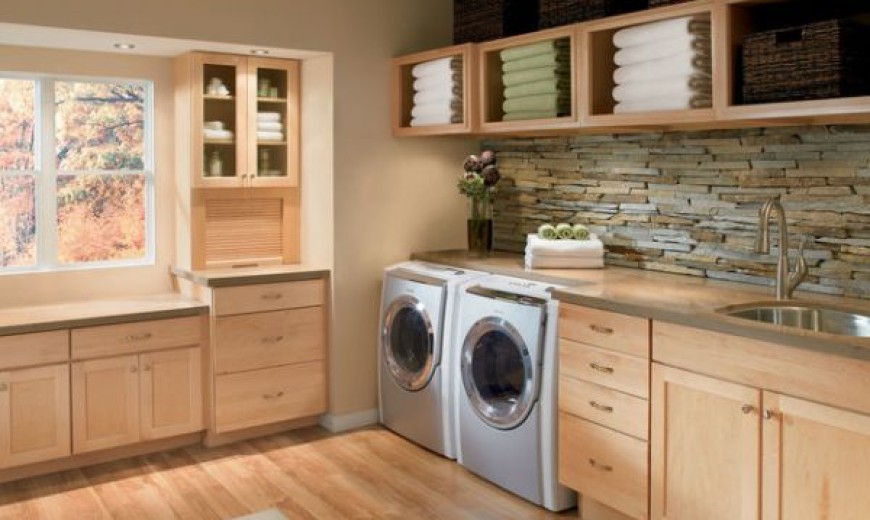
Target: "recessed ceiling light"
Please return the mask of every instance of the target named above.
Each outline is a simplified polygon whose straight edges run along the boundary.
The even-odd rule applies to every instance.
[[[135,49],[136,45],[131,43],[115,43],[114,46],[116,49],[123,50],[130,50]]]
[[[255,55],[267,55],[269,54],[269,50],[265,49],[252,49],[250,52]]]

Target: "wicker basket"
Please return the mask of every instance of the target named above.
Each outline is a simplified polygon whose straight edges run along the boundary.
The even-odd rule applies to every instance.
[[[533,31],[537,29],[537,18],[538,4],[536,0],[454,0],[454,43],[480,42]]]
[[[687,2],[692,0],[648,0],[648,8],[652,8],[683,3]]]
[[[647,8],[647,0],[539,0],[539,25],[541,29],[574,23],[643,9]]]
[[[870,93],[870,73],[867,46],[870,41],[866,29],[846,20],[829,20],[791,28],[768,31],[745,36],[743,40],[743,97],[742,102],[746,104],[827,98],[861,95]]]

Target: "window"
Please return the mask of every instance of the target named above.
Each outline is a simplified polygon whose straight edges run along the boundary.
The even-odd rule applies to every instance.
[[[0,272],[25,271],[101,266],[137,265],[153,261],[153,206],[152,85],[143,81],[0,76]]]

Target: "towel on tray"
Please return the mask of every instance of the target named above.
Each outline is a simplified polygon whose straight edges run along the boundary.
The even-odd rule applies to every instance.
[[[647,81],[632,82],[619,85],[614,88],[612,93],[614,101],[638,101],[643,99],[670,96],[686,97],[695,94],[703,94],[712,95],[712,84],[710,78],[686,76],[651,82]]]
[[[568,63],[568,58],[567,53],[563,54],[554,52],[542,54],[512,61],[507,61],[502,64],[502,72],[512,72],[550,66],[554,67],[559,65]]]
[[[629,65],[689,52],[694,52],[696,57],[710,56],[710,50],[711,46],[709,37],[679,37],[659,41],[653,44],[648,44],[629,47],[617,51],[614,55],[614,63],[619,66]]]
[[[557,256],[542,256],[526,254],[524,260],[525,267],[529,269],[579,269],[604,268],[604,257],[593,257]]]
[[[412,67],[412,76],[415,78],[421,78],[429,76],[445,75],[449,75],[461,68],[462,63],[460,58],[453,56],[428,61],[417,64]]]
[[[567,50],[568,48],[568,39],[560,39],[558,40],[551,40],[524,45],[508,48],[501,51],[500,56],[503,62],[518,60],[534,56]]]
[[[284,137],[283,132],[263,131],[257,131],[257,139],[265,141],[283,141]]]
[[[279,122],[269,121],[257,121],[257,131],[272,131],[283,132],[283,123]]]
[[[712,104],[712,97],[708,94],[687,93],[684,95],[656,97],[652,97],[616,103],[613,113],[645,112],[652,111],[683,110],[697,108],[709,108]]]
[[[225,140],[232,140],[234,135],[233,131],[227,130],[223,130],[203,129],[203,135],[206,139]]]
[[[440,114],[436,115],[414,117],[411,119],[410,126],[415,127],[439,125],[462,123],[462,116],[457,114]]]
[[[570,71],[568,67],[556,66],[558,67],[545,67],[505,73],[502,78],[503,86],[508,87],[546,80],[566,82],[570,82]]]
[[[621,84],[637,81],[655,81],[673,77],[690,75],[710,77],[712,65],[710,58],[697,56],[695,51],[688,51],[683,53],[623,66],[616,68],[613,75],[614,83]]]
[[[693,16],[687,16],[648,23],[623,29],[616,32],[613,37],[613,42],[616,47],[623,48],[637,45],[652,44],[657,41],[680,35],[705,34],[710,34],[710,20]]]
[[[462,78],[460,73],[453,73],[451,74],[428,76],[414,80],[413,89],[416,92],[424,91],[430,89],[451,89],[457,86],[460,86]]]
[[[281,120],[281,113],[277,112],[257,112],[257,120],[264,122],[273,122]]]
[[[562,92],[569,92],[570,86],[570,81],[554,80],[542,80],[511,86],[504,89],[504,96],[506,99],[543,94],[556,94]]]
[[[525,250],[525,254],[543,257],[572,257],[589,258],[602,257],[604,253],[604,245],[595,233],[590,233],[587,240],[564,239],[560,240],[553,240],[541,238],[535,233],[531,233],[527,235],[527,244]]]
[[[528,111],[548,111],[552,110],[563,111],[570,111],[570,98],[563,94],[541,94],[535,95],[511,98],[508,99],[503,102],[503,109],[505,113]]]

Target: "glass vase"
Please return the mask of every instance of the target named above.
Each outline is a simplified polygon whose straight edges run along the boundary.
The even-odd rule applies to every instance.
[[[473,255],[478,256],[488,256],[493,246],[493,228],[492,209],[488,191],[483,193],[480,197],[469,197],[469,211],[467,223],[467,236],[469,252]]]

